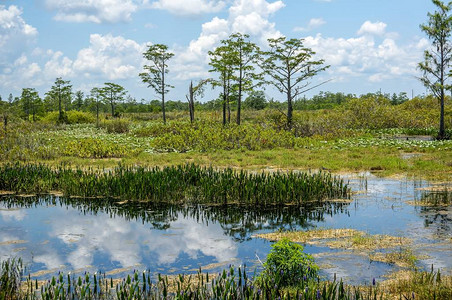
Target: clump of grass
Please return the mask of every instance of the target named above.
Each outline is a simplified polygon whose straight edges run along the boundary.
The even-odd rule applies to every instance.
[[[283,204],[301,204],[311,201],[318,201],[330,198],[345,198],[350,197],[350,190],[347,184],[340,178],[324,172],[315,173],[295,172],[284,173],[282,172],[254,174],[242,170],[238,172],[231,169],[218,170],[211,167],[202,167],[192,164],[174,166],[162,168],[128,167],[120,165],[113,170],[73,169],[63,166],[53,169],[48,166],[40,164],[5,164],[0,167],[0,190],[5,190],[26,193],[44,193],[52,191],[59,191],[68,196],[93,197],[114,197],[130,200],[142,200],[178,203],[182,202],[227,204],[234,203],[258,205]]]
[[[10,258],[2,262],[0,268],[0,299],[9,299],[13,300],[15,299],[19,299],[20,289],[23,272],[23,265],[21,259]]]
[[[129,132],[130,123],[129,121],[125,119],[121,119],[117,118],[118,119],[108,120],[104,120],[100,125],[101,127],[106,129],[108,133],[118,133],[120,134]]]
[[[261,234],[257,235],[257,237],[273,240],[279,240],[285,238],[295,242],[307,243],[314,244],[323,241],[328,246],[334,248],[342,248],[356,250],[372,250],[388,248],[392,248],[409,244],[411,240],[404,237],[398,237],[386,235],[371,235],[364,232],[353,229],[313,229],[315,230],[301,231],[292,231]]]
[[[262,238],[277,241],[286,238],[294,242],[307,243],[315,243],[315,241],[323,239],[336,239],[352,237],[358,234],[363,234],[365,233],[354,229],[326,229],[322,228],[320,229],[316,229],[304,231],[297,231],[275,232],[273,233],[259,234],[255,236]]]
[[[417,271],[403,272],[394,276],[395,278],[388,280],[388,282],[384,284],[388,294],[395,295],[402,299],[412,300],[419,299],[425,300],[436,299],[452,299],[452,276],[444,276],[439,270],[435,271],[432,265],[432,268],[430,272],[422,271]]]
[[[412,250],[406,248],[402,248],[397,251],[390,252],[384,253],[380,252],[372,254],[370,256],[371,261],[377,261],[396,265],[403,268],[414,268],[417,261],[417,257],[413,254]]]

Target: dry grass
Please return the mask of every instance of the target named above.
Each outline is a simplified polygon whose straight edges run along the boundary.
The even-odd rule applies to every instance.
[[[398,237],[386,235],[369,235],[364,232],[353,229],[313,229],[315,230],[303,231],[297,231],[279,232],[255,235],[258,237],[273,241],[277,241],[283,238],[288,238],[290,241],[309,244],[324,244],[331,248],[339,248],[351,250],[368,250],[368,251],[380,249],[392,248],[400,246],[405,246],[412,243],[410,239],[403,237]]]

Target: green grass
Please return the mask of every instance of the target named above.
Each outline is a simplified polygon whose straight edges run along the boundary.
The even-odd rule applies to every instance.
[[[218,203],[223,204],[234,203],[258,205],[291,204],[302,204],[309,201],[336,198],[345,198],[350,196],[350,190],[347,184],[340,178],[324,172],[313,173],[299,172],[265,172],[255,173],[244,171],[235,171],[231,168],[223,169],[215,169],[211,167],[200,167],[194,164],[190,164],[160,168],[156,167],[152,168],[120,165],[111,170],[73,169],[63,166],[55,168],[39,164],[15,164],[0,165],[0,190],[12,191],[22,193],[47,193],[53,191],[59,191],[68,196],[95,197],[112,197],[130,200],[144,200],[158,202],[164,202],[183,203],[187,202],[202,203]]]

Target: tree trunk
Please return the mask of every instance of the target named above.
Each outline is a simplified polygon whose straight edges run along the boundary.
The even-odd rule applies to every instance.
[[[237,125],[240,125],[241,121],[241,106],[242,88],[242,79],[243,73],[242,66],[240,66],[239,81],[238,101],[237,106]],[[240,59],[242,59],[241,56]]]
[[[96,98],[96,127],[99,128],[99,100],[100,99]]]
[[[163,119],[163,123],[166,124],[165,104],[165,64],[163,60],[162,77],[162,92],[161,90],[162,98],[162,109]]]
[[[288,80],[288,88],[289,86],[287,93],[288,108],[287,117],[287,129],[290,131],[292,128],[293,108],[292,105],[292,99],[290,81],[290,77]]]
[[[440,97],[440,119],[438,139],[442,140],[446,138],[445,134],[444,115],[444,100],[445,96],[444,87],[444,71],[447,66],[446,66],[444,57],[444,53],[445,49],[444,50],[445,45],[445,41],[441,41],[441,67],[440,82],[441,86]]]
[[[194,121],[194,97],[193,84],[191,81],[189,91],[189,106],[190,120],[192,124]]]
[[[113,97],[113,93],[114,92],[110,91],[111,95],[110,93],[110,101],[111,107],[112,117],[115,118],[115,109]]]
[[[226,103],[227,99],[225,91],[223,93],[223,126],[227,125],[226,124],[226,110],[227,106]]]
[[[231,121],[231,112],[230,108],[229,97],[226,97],[227,108],[228,116],[227,121],[229,125]]]
[[[445,127],[444,118],[444,103],[445,101],[444,90],[443,88],[441,92],[440,109],[440,125],[438,139],[442,140],[445,139],[446,139]]]
[[[59,112],[59,121],[61,124],[64,120],[63,114],[62,111],[62,105],[61,92],[62,91],[58,90],[58,96]]]

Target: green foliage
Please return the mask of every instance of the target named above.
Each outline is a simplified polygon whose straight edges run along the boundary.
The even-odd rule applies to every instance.
[[[57,102],[59,115],[57,121],[58,124],[63,124],[67,123],[67,117],[64,113],[63,106],[65,102],[70,104],[71,100],[72,89],[72,85],[69,85],[70,81],[65,81],[60,77],[56,78],[55,82],[50,91],[45,94],[52,100],[52,102]]]
[[[312,174],[299,172],[260,174],[249,173],[244,171],[236,172],[231,169],[219,170],[191,165],[184,165],[161,168],[125,167],[121,165],[110,171],[73,169],[63,166],[53,169],[45,165],[27,164],[5,164],[0,167],[0,190],[6,190],[18,192],[39,193],[58,190],[67,195],[87,197],[115,197],[131,200],[147,200],[157,202],[173,202],[218,203],[222,204],[235,203],[258,205],[267,205],[293,203],[301,204],[310,201],[331,198],[346,198],[350,196],[349,187],[340,178],[321,172]]]
[[[452,299],[452,277],[442,275],[440,271],[434,271],[433,266],[430,272],[422,272],[416,271],[413,273],[409,274],[408,278],[401,278],[393,281],[388,288],[390,293],[393,294],[400,295],[400,299],[407,299],[411,300],[420,299],[424,300],[435,299]]]
[[[245,108],[247,108],[257,110],[261,110],[265,108],[267,103],[266,97],[264,92],[262,91],[252,91],[249,95],[245,100],[243,104]]]
[[[330,66],[324,66],[324,60],[314,60],[313,57],[316,54],[311,49],[304,46],[302,39],[286,39],[286,37],[281,37],[274,39],[268,39],[270,50],[262,53],[265,57],[261,64],[264,73],[270,77],[272,81],[267,81],[267,83],[273,85],[278,91],[286,96],[288,108],[287,111],[287,128],[292,129],[293,107],[293,100],[311,88],[308,88],[311,82],[307,81]]]
[[[116,133],[121,134],[129,132],[130,123],[128,120],[124,119],[115,119],[113,120],[105,120],[101,123],[100,124],[101,127],[106,129],[108,133]]]
[[[282,239],[272,245],[272,249],[268,256],[266,261],[264,264],[264,270],[261,276],[271,279],[278,287],[296,286],[303,282],[307,282],[318,278],[318,273],[319,267],[314,262],[314,258],[310,255],[303,252],[303,246],[292,242],[287,239]]]
[[[127,145],[118,144],[105,142],[105,141],[92,138],[83,138],[85,139],[73,140],[67,141],[64,146],[61,147],[60,150],[61,155],[68,156],[84,158],[118,158],[133,154],[134,150],[130,149]]]
[[[9,259],[2,261],[0,267],[0,299],[4,299],[11,300],[20,299],[20,288],[23,272],[23,265],[21,259],[9,258]]]
[[[231,124],[224,126],[215,122],[202,122],[188,123],[172,123],[167,126],[162,126],[154,125],[147,128],[142,128],[136,132],[141,136],[148,132],[149,136],[155,137],[151,142],[151,146],[158,151],[167,151],[186,152],[192,150],[204,152],[208,151],[240,149],[257,150],[266,149],[270,149],[278,147],[291,148],[297,144],[294,135],[289,132],[281,130],[279,131],[272,128],[250,124],[243,124],[239,126],[235,124]]]
[[[66,124],[77,124],[94,123],[95,119],[93,115],[92,114],[88,112],[74,111],[70,110],[72,111],[67,111],[63,112],[67,120]],[[55,111],[54,112],[50,112],[45,115],[41,120],[42,122],[50,124],[51,123],[57,123],[57,122],[59,118],[59,113]]]

